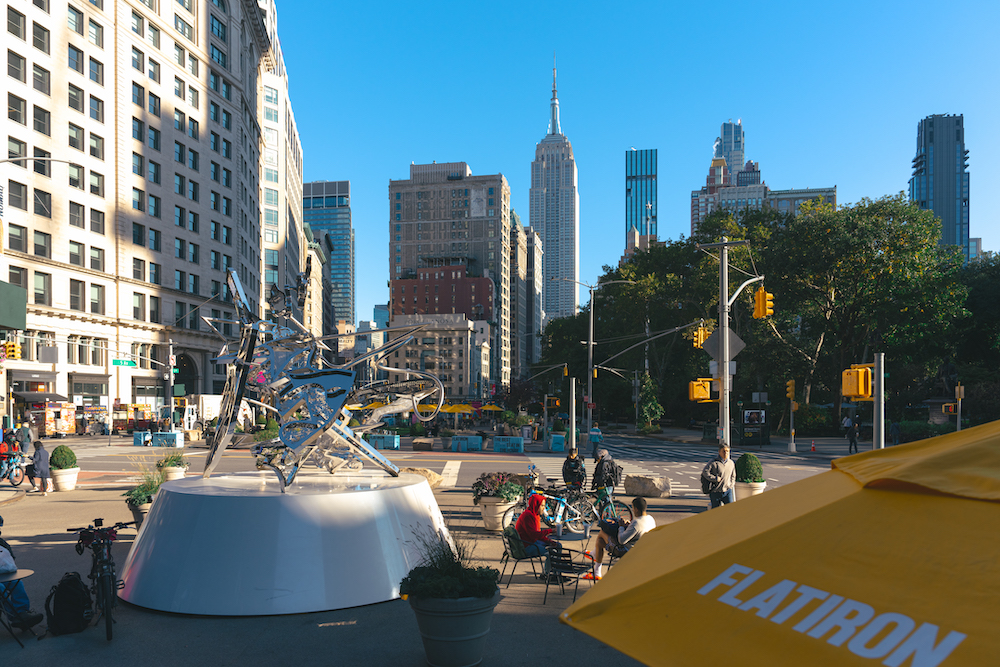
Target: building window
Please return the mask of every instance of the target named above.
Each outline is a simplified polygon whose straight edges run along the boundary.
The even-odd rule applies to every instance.
[[[155,251],[159,252],[161,249],[161,234],[159,230],[151,229],[150,228],[148,236],[148,245],[149,249]]]
[[[132,188],[132,207],[134,210],[145,211],[145,192],[136,188]]]
[[[149,282],[152,284],[160,285],[162,278],[162,268],[159,264],[151,262],[149,266]]]
[[[151,182],[157,184],[161,184],[161,172],[160,165],[150,159],[149,164],[147,179]]]
[[[179,270],[175,270],[174,289],[181,291],[183,291],[185,287],[186,283],[186,272]]]
[[[227,42],[227,33],[225,24],[213,15],[210,15],[210,29],[212,34],[223,42]]]
[[[52,218],[52,213],[51,194],[36,188],[34,190],[34,214],[48,218]],[[36,232],[36,236],[41,232]],[[36,248],[36,254],[38,254]],[[47,253],[45,256],[48,257]]]
[[[210,58],[215,62],[224,68],[228,68],[228,61],[226,53],[214,45],[210,45]]]
[[[145,161],[143,156],[134,152],[132,155],[132,172],[141,177],[145,177]]]
[[[37,23],[33,23],[33,46],[37,49],[48,55],[50,52],[50,31]]]
[[[90,227],[92,232],[98,233],[103,235],[105,232],[105,215],[104,211],[94,209],[90,209]]]
[[[160,30],[156,27],[149,24],[146,35],[147,42],[159,50],[160,44]]]
[[[199,121],[191,119],[189,122],[188,136],[195,140],[199,140]]]
[[[37,65],[33,65],[33,85],[34,89],[48,96],[51,94],[51,76],[49,71]]]
[[[15,285],[22,288],[27,289],[27,268],[10,267],[9,272],[9,280],[10,284]]]
[[[98,196],[103,197],[104,195],[104,176],[96,172],[90,171],[90,192]]]
[[[84,245],[74,241],[69,241],[69,263],[73,265],[82,267],[84,264]]]
[[[34,130],[47,136],[51,136],[51,112],[38,106],[33,106],[33,128]]]
[[[133,278],[140,281],[145,280],[146,274],[146,268],[145,261],[139,258],[133,258]]]
[[[160,218],[162,213],[161,198],[154,195],[148,195],[148,208],[147,212],[149,216],[156,218]]]
[[[26,81],[26,59],[18,54],[9,50],[8,53],[8,75],[23,83]]]
[[[149,296],[149,321],[155,323],[160,323],[160,298],[156,296]]]
[[[160,136],[160,131],[154,128],[150,127],[148,133],[148,139],[147,143],[150,148],[159,151],[161,143]]]
[[[145,58],[143,52],[135,47],[132,47],[132,67],[140,72],[144,71]]]
[[[91,304],[90,312],[94,314],[104,315],[104,286],[102,285],[91,284],[90,288]]]
[[[150,79],[158,83],[160,82],[160,67],[159,63],[154,60],[151,57],[148,62],[149,65],[148,70],[148,75]]]
[[[104,79],[104,68],[103,63],[92,58],[89,58],[89,78],[100,85],[103,85]]]
[[[70,201],[69,204],[69,222],[71,226],[83,229],[85,226],[85,207],[81,204]]]
[[[51,275],[35,271],[34,274],[34,303],[37,305],[43,305],[47,306],[51,305]]]
[[[70,309],[77,311],[84,311],[84,297],[85,283],[81,281],[70,279]]]
[[[90,98],[90,117],[93,119],[103,123],[104,119],[104,102],[98,98],[91,95]]]
[[[104,250],[96,247],[90,247],[90,268],[99,271],[104,271]]]
[[[89,38],[92,43],[99,48],[103,48],[103,27],[99,24],[92,20],[89,20]]]
[[[140,293],[133,293],[133,319],[140,321],[144,321],[146,316],[145,295]]]
[[[193,27],[179,16],[174,14],[175,29],[184,36],[187,40],[193,40]]]
[[[193,150],[188,150],[188,167],[196,172],[200,170],[200,157],[199,153]]]
[[[161,102],[160,98],[156,95],[150,91],[149,95],[149,99],[148,110],[150,114],[156,117],[160,117],[161,111]]]
[[[132,222],[132,243],[139,246],[145,246],[145,227],[138,223]]]
[[[91,133],[90,136],[90,155],[99,159],[104,160],[104,139],[98,135]]]

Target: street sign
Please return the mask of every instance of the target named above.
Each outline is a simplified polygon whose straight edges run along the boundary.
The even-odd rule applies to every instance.
[[[172,373],[176,374],[180,372],[178,368],[173,368],[172,371]]]
[[[122,359],[113,359],[113,366],[119,366],[136,367],[136,362],[132,360]]]
[[[596,403],[588,403],[587,406],[587,408],[592,410],[596,408]]]
[[[722,339],[722,329],[716,329],[703,343],[702,347],[714,360],[719,361],[721,356]],[[729,336],[730,358],[730,362],[741,351],[745,348],[745,342],[736,335],[732,330],[727,328]]]

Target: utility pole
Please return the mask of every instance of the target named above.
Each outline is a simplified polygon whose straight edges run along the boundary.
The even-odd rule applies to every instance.
[[[965,388],[961,383],[957,383],[955,390],[955,396],[957,403],[957,423],[956,430],[961,432],[962,426],[962,401],[965,395]]]
[[[576,378],[571,376],[570,381],[569,406],[570,421],[569,436],[569,449],[576,449],[576,423],[575,400],[575,382]]]
[[[168,394],[166,401],[168,408],[168,414],[170,425],[170,432],[174,431],[173,413],[174,407],[173,395],[174,391],[174,368],[176,361],[174,354],[173,343],[173,339],[168,339],[168,366],[167,370],[168,378]]]
[[[873,422],[873,449],[884,449],[885,445],[885,430],[884,426],[885,410],[884,369],[884,360],[885,354],[881,352],[877,352],[874,356],[874,400],[873,405],[874,409]]]
[[[719,424],[717,435],[720,446],[724,445],[729,446],[731,442],[730,427],[730,410],[729,397],[731,390],[731,380],[729,372],[731,354],[730,345],[729,317],[730,307],[728,280],[728,247],[733,246],[749,245],[747,240],[729,242],[727,237],[723,236],[720,243],[698,244],[697,248],[707,248],[716,247],[720,248],[720,277],[719,288],[720,292],[719,313],[720,354],[719,365],[720,394],[719,405]],[[737,291],[737,295],[747,284],[763,279],[759,277],[746,282]]]

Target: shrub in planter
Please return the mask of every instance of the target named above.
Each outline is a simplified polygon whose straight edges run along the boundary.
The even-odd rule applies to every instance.
[[[408,598],[422,598],[453,599],[467,597],[490,598],[497,592],[499,573],[495,568],[472,566],[470,548],[463,542],[453,543],[439,532],[429,535],[423,534],[416,536],[421,553],[421,560],[400,583],[400,594]]]
[[[449,437],[447,438],[454,437],[455,433],[455,432],[449,429],[441,429],[440,434],[441,438]]]
[[[126,499],[128,505],[136,507],[150,503],[154,495],[158,490],[163,481],[163,477],[162,473],[145,470],[142,475],[142,481],[122,494]]]
[[[513,473],[505,472],[495,472],[491,473],[482,473],[472,486],[474,504],[479,504],[482,497],[497,497],[508,503],[516,502],[523,494],[524,490],[522,486],[513,481],[514,477]]]
[[[757,483],[764,482],[763,471],[762,466],[758,458],[753,453],[745,453],[735,462],[736,474],[736,481],[746,483]]]
[[[180,452],[175,452],[168,455],[156,462],[156,466],[158,470],[169,467],[188,468],[190,464],[183,456]]]
[[[59,445],[53,451],[50,456],[50,468],[60,470],[64,470],[77,467],[77,459],[75,454],[67,445]]]
[[[556,419],[553,424],[552,431],[555,432],[566,432],[566,427],[564,423],[561,419]]]
[[[411,424],[409,428],[409,436],[419,437],[424,436],[426,432],[423,422],[416,422],[418,423]]]

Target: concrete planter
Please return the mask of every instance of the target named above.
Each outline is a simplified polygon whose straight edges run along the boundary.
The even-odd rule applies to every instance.
[[[761,493],[765,490],[766,482],[736,482],[735,487],[735,494],[736,500],[744,499]]]
[[[186,475],[187,468],[176,466],[167,466],[160,469],[164,475],[164,481],[171,481],[179,479],[183,479]]]
[[[151,507],[152,502],[139,505],[135,505],[128,503],[126,503],[133,516],[135,523],[135,527],[137,531],[140,529],[143,522]]]
[[[484,656],[486,637],[489,631],[493,610],[501,598],[499,588],[491,598],[422,599],[410,597],[408,600],[414,612],[424,645],[427,662],[432,667],[472,667],[481,663]]]
[[[503,530],[502,521],[505,512],[516,504],[516,502],[508,502],[500,497],[491,497],[485,496],[480,498],[479,505],[486,530],[499,532]]]
[[[452,444],[452,436],[441,436],[442,443],[442,447],[443,451],[447,451],[451,450]]]
[[[80,471],[79,467],[64,469],[51,469],[50,472],[54,491],[70,491],[74,490],[77,483],[78,475]]]

